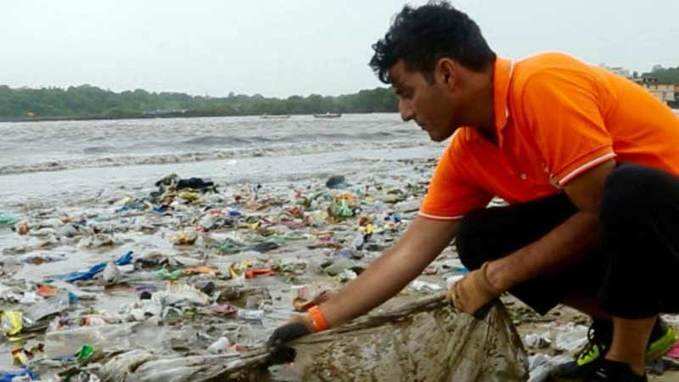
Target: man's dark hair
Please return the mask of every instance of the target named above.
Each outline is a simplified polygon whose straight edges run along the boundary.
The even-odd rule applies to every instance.
[[[445,57],[451,58],[468,68],[475,71],[481,71],[494,62],[496,55],[490,48],[482,35],[479,26],[464,13],[456,9],[446,1],[432,2],[417,8],[413,8],[407,5],[396,16],[384,38],[375,43],[372,47],[375,52],[369,64],[380,80],[385,83],[390,83],[388,70],[400,59],[402,58],[408,70],[422,72],[429,82],[433,80],[433,71],[438,60]]]

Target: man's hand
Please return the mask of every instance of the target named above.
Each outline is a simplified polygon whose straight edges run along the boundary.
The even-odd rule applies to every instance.
[[[448,297],[458,310],[477,316],[479,311],[499,296],[503,292],[498,290],[488,281],[486,273],[489,263],[484,263],[482,267],[469,273],[469,274],[451,286],[448,292]]]
[[[276,329],[267,341],[267,345],[271,350],[271,357],[270,364],[276,364],[292,362],[296,355],[295,350],[285,345],[289,342],[300,337],[310,334],[314,331],[312,322],[307,313],[303,315],[293,315],[288,322]]]

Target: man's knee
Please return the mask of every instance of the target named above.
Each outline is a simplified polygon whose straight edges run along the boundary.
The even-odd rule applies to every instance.
[[[656,188],[654,185],[658,180],[658,174],[653,170],[634,165],[627,165],[623,164],[614,169],[607,178],[605,183],[601,207],[601,219],[604,224],[610,223],[621,222],[621,220],[638,219],[640,215],[649,212],[650,205],[657,202],[652,196]]]

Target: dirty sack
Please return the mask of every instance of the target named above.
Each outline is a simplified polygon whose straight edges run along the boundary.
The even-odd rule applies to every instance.
[[[291,344],[297,352],[297,358],[290,367],[300,380],[309,381],[482,381],[524,381],[528,378],[527,357],[520,340],[503,306],[494,306],[484,320],[477,320],[469,315],[458,312],[440,296],[423,298],[390,311],[370,314],[340,327],[301,338]],[[221,380],[241,381],[258,380],[269,359],[268,350],[264,345],[243,353],[165,358],[144,351],[136,350],[118,355],[101,368],[99,375],[103,381],[117,381],[121,382],[144,381],[150,382],[171,380],[175,382]]]

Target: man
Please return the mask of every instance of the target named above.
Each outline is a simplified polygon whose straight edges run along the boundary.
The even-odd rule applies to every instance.
[[[676,341],[674,333],[658,321],[659,312],[679,312],[679,300],[669,283],[679,268],[679,120],[668,108],[635,83],[562,54],[542,54],[516,62],[496,57],[482,36],[477,24],[445,2],[401,10],[384,38],[375,44],[371,65],[383,82],[392,84],[399,98],[399,110],[404,120],[414,120],[436,142],[453,136],[437,167],[419,213],[397,244],[376,260],[357,278],[328,300],[276,330],[269,341],[276,347],[296,337],[342,324],[378,306],[404,288],[455,238],[462,262],[472,271],[448,292],[457,309],[472,315],[507,290],[542,314],[562,302],[593,316],[590,344],[576,362],[562,367],[558,373],[591,381],[645,381],[645,358],[662,356]],[[507,207],[483,208],[496,195],[510,203]]]

